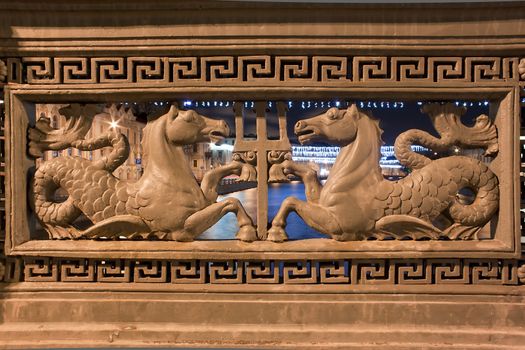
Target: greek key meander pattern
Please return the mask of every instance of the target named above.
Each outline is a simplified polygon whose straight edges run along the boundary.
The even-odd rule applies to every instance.
[[[280,56],[261,55],[257,56],[171,57],[31,57],[7,59],[8,75],[8,82],[34,84],[100,84],[111,83],[197,85],[213,86],[213,84],[224,86],[255,84],[269,85],[278,83],[297,84],[321,84],[328,87],[334,85],[380,83],[449,83],[453,84],[472,83],[516,82],[521,78],[518,69],[520,60],[516,57],[435,57],[335,56]]]
[[[97,282],[195,284],[348,284],[352,285],[365,284],[403,285],[418,284],[430,285],[437,284],[476,284],[517,285],[525,282],[524,266],[518,267],[518,260],[476,259],[414,259],[410,260],[390,259],[350,259],[331,261],[307,260],[282,261],[270,260],[262,261],[240,260],[156,260],[102,259],[80,259],[37,257],[7,258],[4,280],[8,282]]]
[[[447,81],[453,83],[476,82],[500,82],[525,80],[524,58],[517,73],[518,58],[400,57],[296,57],[244,56],[240,57],[194,57],[186,58],[154,57],[100,58],[21,58],[8,59],[8,82],[38,84],[130,83],[173,83],[232,84],[274,82],[318,82],[328,86],[339,83],[394,82],[398,81],[430,83]],[[473,284],[516,285],[525,283],[525,264],[516,260],[480,259],[413,259],[409,260],[389,259],[318,261],[313,260],[291,261],[252,261],[230,260],[225,261],[191,260],[177,261],[169,260],[77,259],[38,257],[11,258],[1,259],[0,280],[7,282],[93,282],[196,284],[377,284],[392,285]]]

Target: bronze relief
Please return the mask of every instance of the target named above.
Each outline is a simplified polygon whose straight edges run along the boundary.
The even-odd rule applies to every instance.
[[[217,203],[217,185],[224,176],[234,174],[241,175],[239,181],[253,180],[257,172],[252,165],[237,160],[207,173],[199,186],[188,165],[181,147],[200,142],[217,142],[229,135],[229,127],[224,121],[207,118],[191,110],[180,110],[174,103],[168,111],[150,116],[142,142],[147,165],[141,178],[135,184],[120,180],[112,174],[129,156],[129,143],[125,135],[111,128],[96,139],[84,139],[93,118],[98,112],[94,106],[73,105],[61,109],[61,113],[68,119],[64,129],[53,129],[48,118],[40,118],[35,127],[29,130],[29,153],[36,158],[47,150],[60,150],[71,147],[81,150],[93,150],[111,146],[110,153],[94,161],[72,156],[59,157],[45,162],[38,168],[34,177],[33,192],[34,208],[39,220],[52,239],[73,238],[152,238],[183,241],[191,241],[229,212],[235,213],[240,227],[236,237],[244,241],[252,241],[256,239],[254,224],[240,202],[233,197]],[[85,230],[78,230],[70,224],[81,214],[89,218],[95,225]],[[58,204],[51,198],[58,188],[63,188],[68,194],[67,200]]]
[[[468,127],[462,124],[460,118],[465,109],[449,104],[430,104],[423,107],[423,111],[429,114],[435,128],[441,137],[437,138],[422,130],[412,129],[398,136],[395,143],[395,152],[399,162],[413,170],[410,175],[397,181],[390,181],[383,178],[379,164],[382,131],[379,126],[379,121],[360,111],[354,104],[345,111],[334,107],[322,114],[296,123],[295,131],[301,143],[322,140],[342,147],[325,185],[321,185],[314,171],[290,160],[274,166],[282,168],[281,172],[300,177],[305,184],[306,202],[293,197],[286,198],[275,218],[269,231],[269,239],[278,242],[287,240],[285,229],[287,215],[294,210],[309,226],[337,240],[384,239],[388,237],[419,239],[476,239],[479,231],[493,216],[498,210],[499,192],[497,176],[484,164],[478,160],[463,156],[450,156],[434,160],[410,150],[413,143],[428,147],[435,151],[445,151],[453,146],[468,148],[485,148],[485,155],[494,156],[498,150],[496,127],[486,115],[479,115],[474,126]],[[457,197],[459,191],[465,188],[472,189],[476,194],[473,203],[461,203]],[[449,221],[445,228],[436,227],[433,222],[439,219]]]

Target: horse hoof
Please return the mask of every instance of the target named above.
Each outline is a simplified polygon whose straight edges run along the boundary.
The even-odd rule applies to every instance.
[[[282,242],[287,241],[288,237],[283,227],[277,226],[272,226],[268,231],[268,233],[267,240],[275,242]]]
[[[245,225],[241,227],[236,235],[236,238],[242,241],[247,242],[252,242],[256,240],[257,240],[257,236],[256,229],[251,225]]]

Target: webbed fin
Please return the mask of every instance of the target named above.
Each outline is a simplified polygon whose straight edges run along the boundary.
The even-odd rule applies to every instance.
[[[374,236],[379,239],[383,239],[390,236],[398,239],[402,239],[406,237],[409,237],[415,240],[424,238],[437,239],[443,235],[443,232],[431,224],[421,219],[407,215],[391,215],[382,218],[376,222],[375,228],[378,232]]]
[[[131,237],[143,233],[150,233],[151,229],[147,225],[144,220],[137,216],[131,215],[118,215],[102,221],[96,224],[82,232],[82,237],[89,238],[117,238],[120,236]]]

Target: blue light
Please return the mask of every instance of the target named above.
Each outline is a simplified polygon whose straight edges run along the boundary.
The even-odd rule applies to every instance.
[[[321,109],[334,107],[342,108],[351,104],[346,101],[331,101],[321,100],[317,101],[313,100],[304,100],[302,101],[287,101],[288,109],[290,110],[295,107],[298,107],[305,110],[310,108]],[[398,101],[355,101],[356,105],[360,108],[367,109],[381,109],[404,108],[404,102]],[[232,105],[229,101],[218,100],[212,101],[199,101],[185,100],[181,103],[184,107],[203,108],[209,108],[228,107]],[[255,101],[244,101],[243,103],[245,108],[255,108]],[[271,108],[275,107],[275,101],[267,101],[267,106]],[[167,105],[169,102],[153,102],[157,106]],[[480,106],[484,103],[488,106],[488,102],[478,102]],[[459,105],[464,102],[457,101],[455,105]],[[424,102],[417,102],[418,105],[422,105]]]

